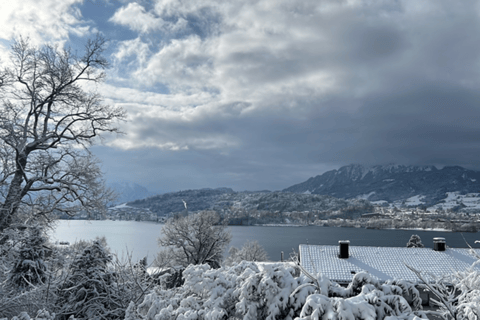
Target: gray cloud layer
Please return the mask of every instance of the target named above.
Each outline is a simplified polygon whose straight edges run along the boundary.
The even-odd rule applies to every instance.
[[[479,43],[476,35],[480,26],[478,2],[418,1],[264,1],[201,1],[191,1],[159,2],[143,14],[149,17],[142,26],[130,16],[137,8],[125,6],[110,21],[142,32],[135,41],[149,47],[149,53],[138,53],[132,77],[147,88],[160,84],[167,89],[153,105],[131,100],[136,111],[126,129],[130,134],[117,144],[131,147],[130,154],[142,154],[142,164],[159,171],[159,184],[171,189],[207,186],[232,186],[238,189],[280,189],[332,168],[351,163],[380,164],[384,163],[458,165],[479,169],[480,148]],[[116,55],[123,56],[128,45],[124,42]]]
[[[390,163],[413,164],[460,165],[480,170],[480,141],[480,42],[477,35],[480,29],[479,1],[374,1],[262,0],[254,1],[222,0],[187,0],[122,2],[107,22],[82,25],[81,18],[89,19],[88,13],[72,9],[80,2],[72,0],[61,9],[75,17],[70,23],[59,21],[36,31],[73,30],[69,24],[76,23],[76,34],[102,27],[106,23],[115,31],[110,47],[113,68],[109,72],[108,82],[99,88],[108,103],[124,106],[130,121],[122,125],[125,135],[108,139],[107,146],[94,148],[95,153],[102,159],[109,178],[117,177],[136,181],[154,190],[167,191],[190,188],[230,186],[238,190],[281,189],[327,170],[351,163],[378,164]],[[7,38],[17,27],[4,28],[0,37]],[[2,19],[24,21],[20,13]],[[133,39],[114,38],[123,31]],[[44,16],[41,7],[34,9]]]

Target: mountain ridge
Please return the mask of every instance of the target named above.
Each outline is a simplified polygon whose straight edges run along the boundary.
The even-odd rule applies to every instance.
[[[128,202],[148,197],[153,195],[147,188],[136,183],[130,181],[124,180],[117,180],[108,183],[108,187],[114,191],[117,197],[111,204],[119,204]]]
[[[365,166],[357,164],[352,164],[335,170],[331,170],[284,189],[283,192],[306,193],[326,195],[344,199],[355,198],[361,198],[371,201],[378,201],[382,200],[390,202],[404,200],[414,196],[421,195],[426,205],[433,205],[445,198],[447,192],[474,193],[480,192],[480,172],[463,168],[459,166],[448,166],[438,169],[434,165],[418,166],[410,166],[391,164],[387,165]]]

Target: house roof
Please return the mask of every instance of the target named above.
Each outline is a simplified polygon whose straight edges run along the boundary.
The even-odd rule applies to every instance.
[[[422,272],[428,281],[433,281],[435,277],[451,274],[455,271],[463,271],[470,267],[477,259],[471,254],[469,249],[447,247],[445,251],[435,251],[431,248],[384,247],[349,246],[349,258],[343,259],[338,258],[339,246],[325,245],[300,245],[299,249],[301,266],[314,276],[320,271],[331,280],[339,282],[350,282],[355,272],[367,272],[379,280],[400,279],[416,282],[420,281],[413,272],[407,268],[406,264]],[[480,249],[474,249],[479,256]],[[473,267],[480,271],[479,265]]]

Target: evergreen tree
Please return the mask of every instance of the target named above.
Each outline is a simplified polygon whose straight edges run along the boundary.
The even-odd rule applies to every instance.
[[[18,257],[15,262],[9,278],[10,282],[18,287],[25,288],[30,286],[34,286],[38,284],[43,284],[47,278],[47,266],[45,262],[45,256],[48,249],[45,245],[47,240],[40,226],[34,226],[26,230],[27,236],[20,247]]]
[[[407,244],[407,247],[410,248],[423,248],[424,246],[422,242],[420,237],[419,236],[414,234],[415,235],[412,235]]]
[[[125,310],[118,298],[114,273],[108,269],[108,265],[112,259],[99,241],[94,241],[89,247],[85,248],[81,254],[75,259],[70,267],[70,273],[65,282],[60,288],[58,293],[59,299],[56,304],[61,307],[59,314],[60,319],[68,319],[71,315],[76,318],[95,319],[116,319],[123,318],[123,314]]]

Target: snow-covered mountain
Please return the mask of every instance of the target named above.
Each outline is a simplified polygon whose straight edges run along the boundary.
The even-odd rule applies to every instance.
[[[356,164],[342,167],[337,170],[329,171],[283,190],[287,192],[306,193],[328,195],[340,198],[360,198],[372,201],[384,200],[389,202],[402,201],[416,197],[422,199],[422,203],[429,205],[438,203],[447,197],[449,192],[457,192],[461,194],[480,192],[480,172],[466,169],[458,166],[447,166],[441,169],[431,166],[380,165],[368,167]]]
[[[108,187],[114,191],[118,196],[114,203],[119,204],[145,198],[153,194],[146,188],[138,184],[132,182],[124,180],[119,180],[121,181],[116,181],[108,183]]]

